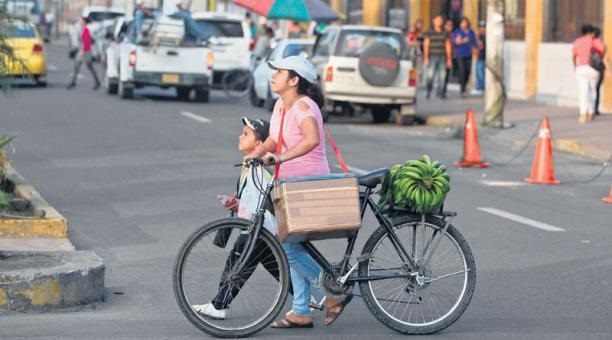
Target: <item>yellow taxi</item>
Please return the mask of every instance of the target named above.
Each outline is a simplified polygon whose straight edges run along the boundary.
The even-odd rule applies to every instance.
[[[37,86],[46,86],[47,80],[47,70],[46,59],[43,40],[41,36],[34,25],[23,21],[14,20],[9,23],[5,23],[0,22],[0,28],[5,35],[7,44],[13,49],[15,57],[18,61],[12,61],[4,60],[7,67],[7,76],[13,78],[17,81],[34,81]]]

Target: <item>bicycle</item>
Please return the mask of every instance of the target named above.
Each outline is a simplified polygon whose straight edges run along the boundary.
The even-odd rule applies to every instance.
[[[359,177],[361,218],[369,207],[380,225],[369,237],[355,263],[350,264],[358,233],[350,237],[343,257],[339,263],[332,264],[309,242],[303,242],[303,246],[322,269],[319,282],[325,292],[348,303],[353,296],[353,286],[358,283],[368,310],[384,325],[402,334],[431,334],[450,326],[463,314],[470,302],[475,288],[476,276],[475,262],[470,247],[451,221],[458,214],[440,210],[436,215],[417,215],[407,210],[382,211],[372,197],[373,191],[390,172],[386,169],[380,169]],[[275,319],[283,307],[288,294],[289,280],[289,267],[279,240],[262,226],[264,213],[271,203],[272,182],[264,188],[259,183],[261,197],[258,212],[253,220],[227,218],[210,222],[194,232],[183,244],[176,258],[173,274],[174,293],[181,310],[190,322],[203,331],[217,337],[245,337],[261,331]],[[193,309],[193,304],[205,302],[215,293],[219,294],[221,288],[226,290],[224,297],[230,299],[229,317],[213,319],[202,316]],[[229,253],[234,255],[217,262],[213,253],[221,248],[214,242],[220,230],[226,230],[225,244],[235,244]],[[265,165],[259,158],[248,162],[252,175]],[[258,261],[276,278],[272,280],[265,274],[255,270]],[[210,277],[218,277],[223,272],[221,280],[210,287]],[[268,255],[263,259],[254,249],[262,250],[262,245]],[[236,294],[226,293],[233,288]],[[236,242],[241,236],[244,242]],[[203,241],[213,241],[209,245]],[[203,262],[196,261],[201,257]]]

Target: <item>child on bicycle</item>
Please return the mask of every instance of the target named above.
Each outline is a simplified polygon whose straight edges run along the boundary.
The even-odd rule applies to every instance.
[[[247,235],[240,235],[234,244],[219,283],[219,289],[216,296],[208,303],[201,305],[192,305],[193,310],[203,316],[215,319],[225,319],[229,305],[260,263],[278,280],[279,274],[277,263],[262,262],[262,260],[271,256],[271,252],[264,242],[258,241],[255,246],[250,264],[240,273],[241,279],[239,284],[228,284],[227,275],[229,268],[238,258],[244,247]],[[225,208],[236,212],[240,218],[252,219],[257,211],[260,195],[258,187],[264,189],[272,179],[272,175],[262,168],[261,173],[252,173],[248,168],[243,166],[240,177],[238,181],[236,197]],[[244,126],[240,135],[238,149],[246,155],[251,153],[266,140],[269,134],[269,122],[262,119],[250,119],[243,116],[242,121]],[[270,211],[266,211],[264,221],[264,227],[274,234],[277,234],[276,221]],[[214,245],[224,247],[230,235],[224,234],[221,229],[215,239]]]

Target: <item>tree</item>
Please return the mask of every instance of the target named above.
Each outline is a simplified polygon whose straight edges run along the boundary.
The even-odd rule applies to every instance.
[[[487,0],[487,24],[486,47],[486,65],[485,88],[485,110],[484,125],[493,127],[504,128],[504,123],[503,115],[505,103],[507,98],[504,83],[503,56],[504,30],[504,0]]]

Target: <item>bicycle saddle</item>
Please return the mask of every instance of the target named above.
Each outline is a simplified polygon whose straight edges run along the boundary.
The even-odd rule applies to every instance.
[[[385,177],[389,174],[389,170],[385,168],[380,168],[382,169],[375,170],[367,174],[358,177],[357,179],[359,184],[366,187],[370,188],[374,188],[383,181]]]

